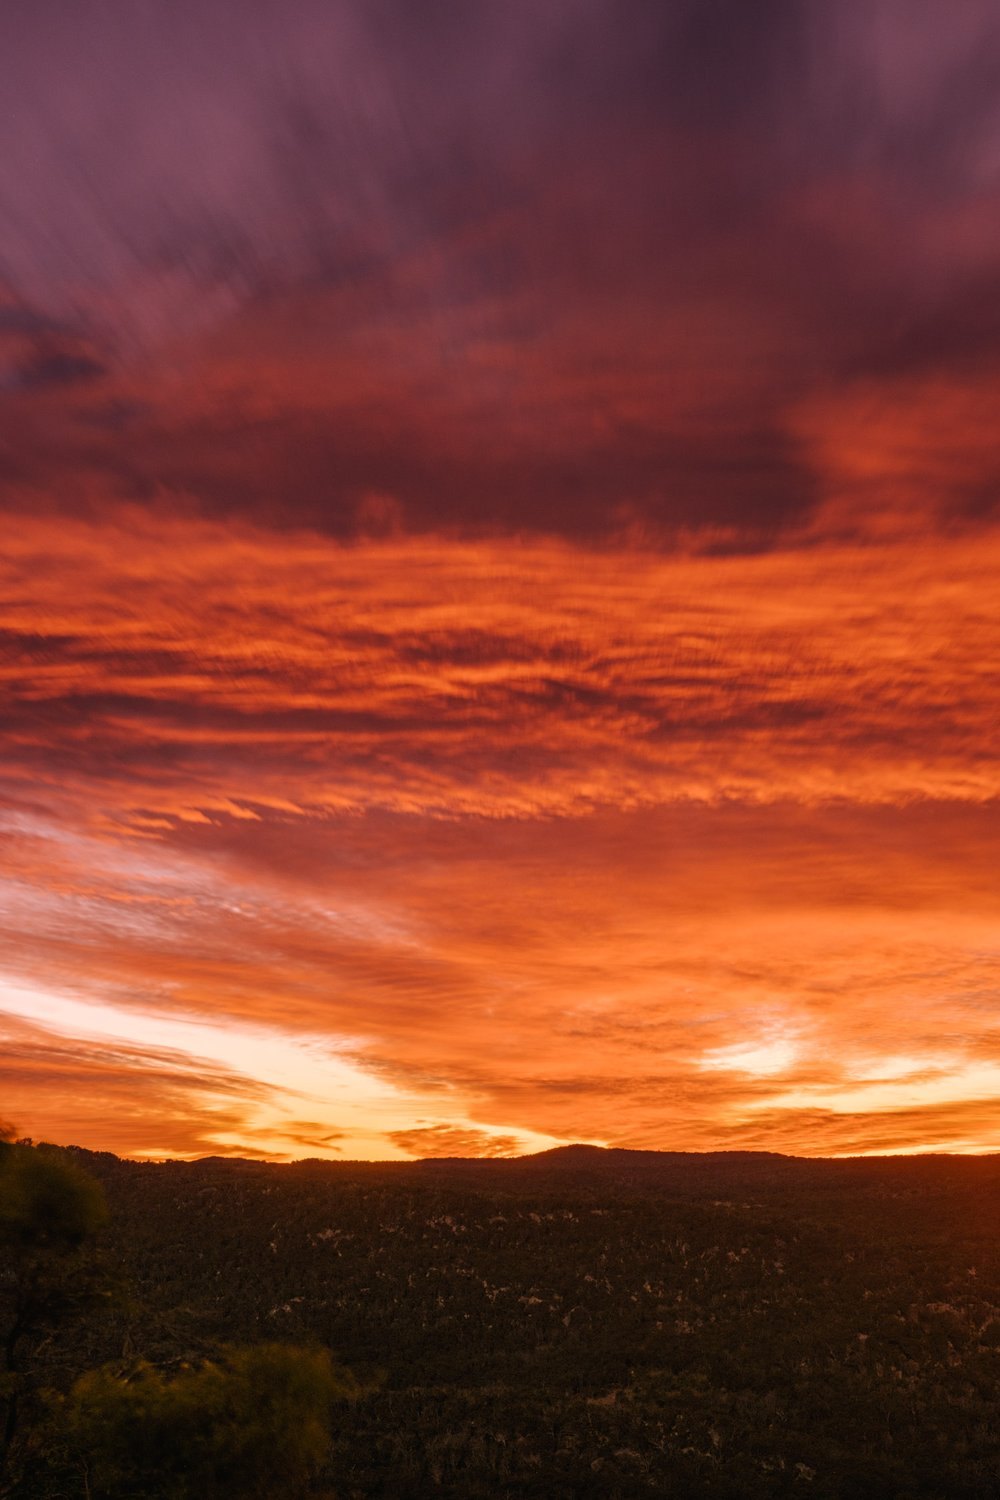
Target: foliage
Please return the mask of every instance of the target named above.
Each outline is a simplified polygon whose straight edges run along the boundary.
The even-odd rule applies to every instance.
[[[328,1453],[332,1404],[358,1391],[349,1375],[335,1369],[327,1352],[273,1343],[224,1351],[221,1358],[163,1374],[144,1362],[126,1375],[107,1365],[79,1378],[65,1403],[64,1422],[69,1444],[83,1462],[91,1495],[112,1500],[212,1500],[216,1497],[290,1497],[300,1495]]]
[[[59,1326],[108,1296],[109,1290],[102,1272],[85,1253],[85,1247],[107,1218],[103,1188],[70,1155],[56,1148],[15,1141],[10,1127],[0,1129],[0,1486],[14,1481],[21,1472],[26,1454],[23,1415],[37,1405],[37,1381],[32,1365],[32,1352]]]
[[[105,1196],[99,1183],[63,1151],[54,1147],[34,1146],[26,1142],[5,1142],[0,1148],[0,1246],[20,1261],[41,1259],[47,1255],[60,1256],[77,1249],[104,1224],[107,1214]]]

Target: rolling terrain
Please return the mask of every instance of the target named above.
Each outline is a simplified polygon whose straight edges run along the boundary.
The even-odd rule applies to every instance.
[[[342,1415],[332,1473],[343,1497],[482,1497],[683,1497],[995,1497],[1000,1479],[1000,1158],[944,1156],[818,1160],[757,1153],[681,1154],[570,1147],[521,1159],[277,1165],[221,1158],[151,1164],[77,1151],[78,1159],[103,1182],[113,1211],[104,1250],[132,1290],[126,1303],[52,1353],[54,1375],[63,1379],[73,1364],[142,1356],[164,1363],[207,1354],[220,1342],[320,1342],[374,1388]]]

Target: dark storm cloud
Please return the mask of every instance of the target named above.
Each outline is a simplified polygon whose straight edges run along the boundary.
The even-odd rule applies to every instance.
[[[866,380],[877,382],[887,413],[908,420],[899,374],[987,380],[995,364],[996,208],[1000,34],[991,4],[865,0],[747,5],[740,0],[512,3],[230,4],[76,7],[52,3],[8,6],[0,20],[0,79],[8,105],[0,164],[0,359],[7,480],[76,496],[90,477],[154,505],[180,490],[211,511],[303,520],[337,534],[395,529],[549,530],[585,537],[616,529],[657,544],[695,527],[721,528],[720,546],[759,546],[838,490],[820,451],[804,438],[800,407]],[[991,468],[973,486],[979,511],[990,506]]]

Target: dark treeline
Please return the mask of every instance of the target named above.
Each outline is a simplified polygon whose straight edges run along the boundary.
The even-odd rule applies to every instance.
[[[1000,1159],[935,1157],[825,1162],[743,1153],[697,1156],[569,1149],[519,1161],[269,1165],[216,1159],[193,1163],[141,1164],[83,1152],[61,1153],[102,1183],[110,1214],[97,1239],[101,1265],[122,1291],[58,1325],[34,1353],[36,1387],[49,1390],[47,1411],[80,1410],[80,1377],[116,1381],[176,1381],[179,1372],[249,1357],[246,1351],[283,1349],[335,1360],[341,1399],[331,1406],[330,1447],[312,1451],[301,1491],[342,1497],[574,1500],[578,1497],[815,1497],[819,1500],[994,1500],[1000,1489]],[[59,1495],[86,1494],[63,1468]],[[44,1495],[44,1464],[39,1457],[32,1494]]]

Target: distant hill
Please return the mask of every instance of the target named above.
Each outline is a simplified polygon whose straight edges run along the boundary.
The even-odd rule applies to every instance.
[[[340,1161],[309,1157],[292,1163],[275,1163],[250,1158],[211,1156],[189,1161],[128,1162],[109,1153],[69,1147],[100,1176],[131,1166],[154,1171],[258,1175],[266,1178],[308,1175],[316,1179],[374,1181],[403,1185],[422,1183],[487,1191],[528,1192],[550,1187],[633,1192],[664,1192],[696,1197],[734,1191],[923,1192],[944,1186],[970,1186],[1000,1182],[1000,1155],[952,1155],[941,1153],[843,1158],[799,1157],[770,1152],[733,1150],[706,1153],[609,1148],[586,1144],[570,1144],[523,1156],[506,1158],[430,1157],[409,1161]]]

